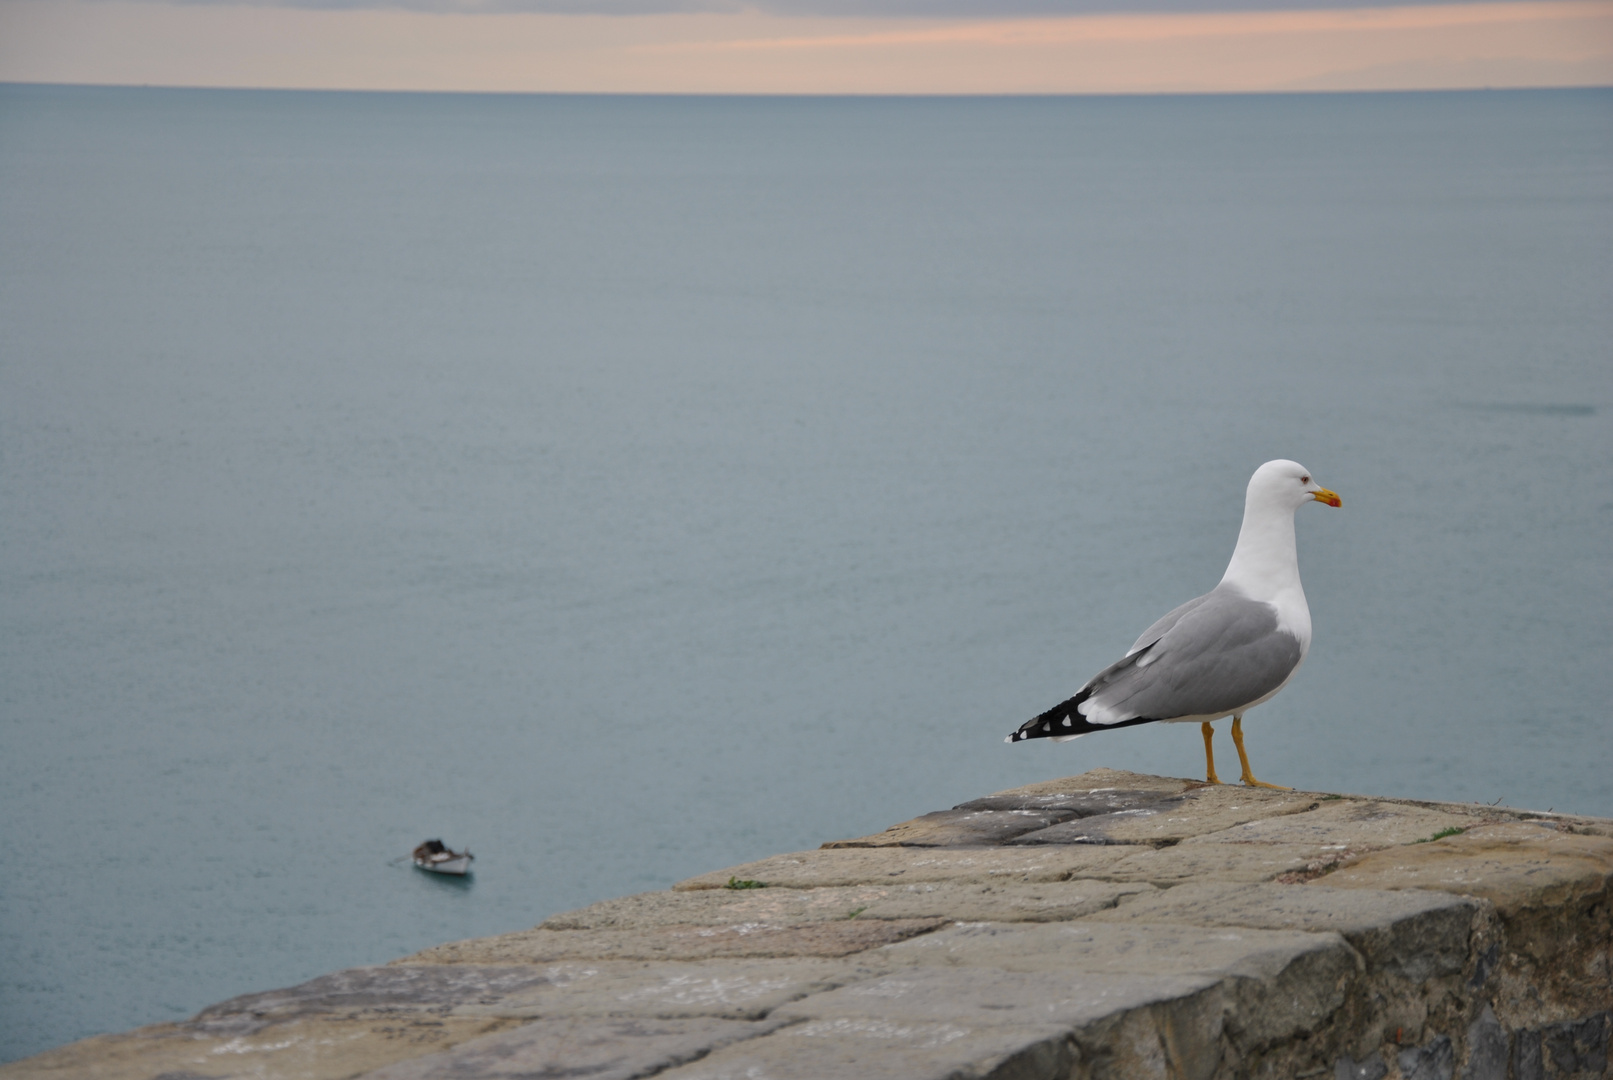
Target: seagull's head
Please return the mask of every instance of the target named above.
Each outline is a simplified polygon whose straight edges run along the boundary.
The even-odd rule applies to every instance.
[[[1337,494],[1317,484],[1308,470],[1296,462],[1284,459],[1264,463],[1252,476],[1247,489],[1247,499],[1250,504],[1259,504],[1286,509],[1290,512],[1306,502],[1315,501],[1334,507],[1341,507],[1341,499]]]

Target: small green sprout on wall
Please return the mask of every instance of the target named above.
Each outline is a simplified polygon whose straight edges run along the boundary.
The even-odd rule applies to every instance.
[[[738,890],[743,889],[757,889],[766,887],[765,883],[757,880],[742,880],[732,876],[724,887],[728,889]]]
[[[1413,843],[1424,843],[1439,840],[1450,836],[1459,835],[1465,832],[1465,829],[1460,827],[1449,827],[1434,834],[1430,837],[1415,841]]]

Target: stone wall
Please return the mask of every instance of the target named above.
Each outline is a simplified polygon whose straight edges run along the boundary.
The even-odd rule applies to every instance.
[[[1476,806],[1215,786],[1101,769],[984,798],[867,836],[706,874],[663,891],[601,902],[516,933],[443,945],[385,966],[342,971],[290,989],[250,995],[209,1008],[190,1021],[88,1040],[0,1068],[4,1080],[53,1077],[154,1080],[236,1077],[393,1080],[578,1076],[599,1080],[824,1080],[828,1078],[1338,1078],[1342,1080],[1586,1080],[1607,1075],[1613,1008],[1613,821]]]

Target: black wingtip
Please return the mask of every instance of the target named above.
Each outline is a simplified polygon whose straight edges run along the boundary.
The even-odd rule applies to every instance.
[[[1067,715],[1059,714],[1057,723],[1039,716],[1005,739],[1010,743],[1045,738],[1069,737],[1157,722],[1160,718],[1150,717],[1138,717],[1107,724],[1091,724],[1077,712],[1071,710]]]
[[[1049,737],[1055,734],[1054,725],[1048,713],[1037,717],[1027,722],[1004,740],[1008,742],[1016,742]],[[1061,727],[1071,728],[1072,732],[1059,731],[1058,734],[1073,733],[1074,724],[1066,717]]]
[[[1090,698],[1091,688],[1086,687],[1073,697],[1028,721],[1004,741],[1011,742],[1027,741],[1032,739],[1079,735],[1149,722],[1153,722],[1156,718],[1136,718],[1109,724],[1094,724],[1089,722],[1078,707]]]

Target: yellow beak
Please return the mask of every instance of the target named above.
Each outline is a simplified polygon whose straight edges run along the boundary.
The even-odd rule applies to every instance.
[[[1313,498],[1317,501],[1333,507],[1341,507],[1341,501],[1340,496],[1333,491],[1323,488],[1313,493]]]

